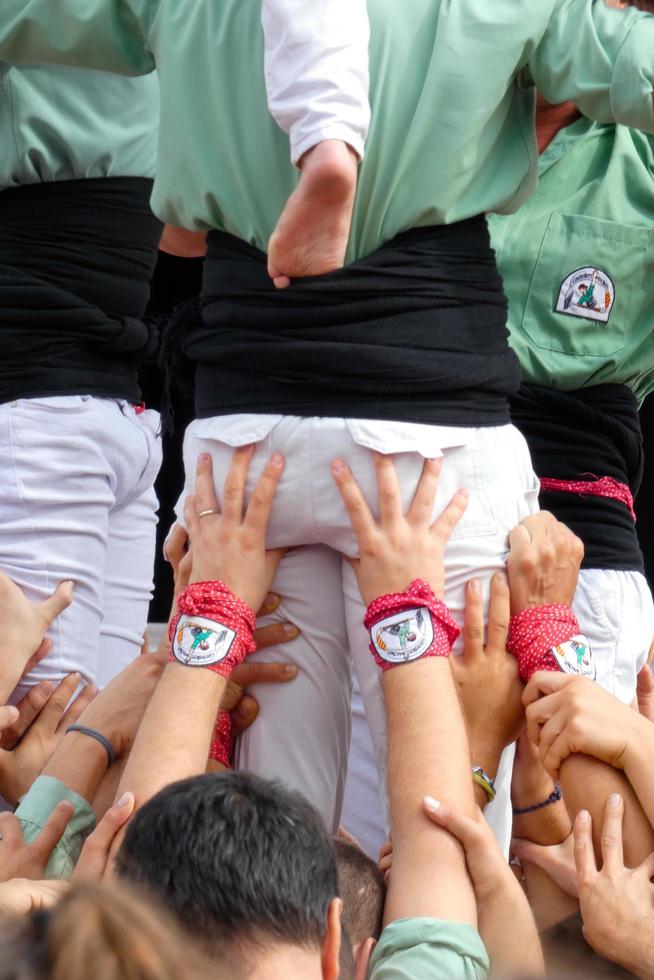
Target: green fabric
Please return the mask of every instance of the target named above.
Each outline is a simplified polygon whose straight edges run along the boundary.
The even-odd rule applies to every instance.
[[[489,958],[478,932],[471,925],[428,918],[398,919],[385,928],[375,949],[369,965],[368,980],[479,980],[486,977],[490,968]]]
[[[89,803],[59,780],[48,776],[40,776],[33,784],[28,793],[23,797],[15,814],[20,821],[25,842],[31,843],[38,837],[56,806],[61,802],[66,800],[71,802],[75,808],[74,813],[61,839],[54,849],[46,870],[46,877],[52,879],[69,879],[75,867],[85,840],[95,827],[96,815]]]
[[[654,138],[623,126],[594,124],[583,117],[560,132],[541,157],[539,188],[517,214],[508,217],[490,216],[489,223],[509,303],[509,324],[512,345],[520,359],[525,380],[565,391],[602,383],[628,384],[640,402],[654,389],[654,305],[651,298],[654,273]],[[607,275],[615,286],[615,299],[607,322],[569,315],[556,309],[562,283],[571,273],[584,268],[596,268]]]
[[[0,63],[0,139],[3,150],[0,156],[0,189],[32,183],[106,177],[155,177],[159,110],[158,80],[156,74],[141,78],[129,78],[76,68],[12,66]]]
[[[361,173],[349,257],[358,258],[407,228],[458,221],[486,211],[514,211],[533,188],[538,165],[533,125],[535,83],[553,103],[575,98],[587,116],[614,122],[616,106],[632,125],[654,132],[654,19],[633,9],[624,12],[607,8],[602,0],[456,0],[369,0],[373,120]],[[222,228],[264,249],[297,176],[289,161],[288,140],[268,115],[263,68],[263,38],[260,0],[2,0],[0,7],[0,57],[7,61],[57,61],[136,75],[159,69],[162,101],[160,151],[153,207],[162,220],[191,229]]]

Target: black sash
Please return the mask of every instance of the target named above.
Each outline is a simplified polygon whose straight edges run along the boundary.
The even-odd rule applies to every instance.
[[[608,476],[621,483],[628,485],[635,497],[642,478],[644,462],[642,435],[636,399],[626,386],[614,384],[599,385],[569,392],[525,384],[511,400],[512,420],[528,441],[535,472],[541,478],[588,481]],[[558,491],[542,491],[540,499],[541,505],[570,527],[584,542],[586,553],[583,567],[643,572],[643,559],[638,542],[633,519],[627,506],[613,499]]]
[[[197,417],[248,412],[319,416],[359,417],[466,426],[501,425],[509,420],[507,398],[519,385],[519,363],[507,344],[506,304],[484,217],[453,225],[418,229],[400,235],[372,254],[332,274],[294,281],[288,290],[276,291],[267,275],[264,253],[221,231],[209,234],[199,318],[185,323],[181,343],[182,351],[195,366]]]
[[[138,401],[140,397],[137,376],[138,367],[157,347],[157,330],[143,321],[162,226],[148,208],[153,181],[143,178],[102,178],[27,185],[0,192],[0,401],[60,394],[92,394]]]

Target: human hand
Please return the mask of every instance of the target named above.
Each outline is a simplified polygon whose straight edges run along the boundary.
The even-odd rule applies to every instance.
[[[571,605],[576,588],[579,570],[584,554],[583,543],[565,525],[559,522],[550,513],[543,511],[525,519],[510,534],[510,551],[507,563],[507,568],[511,597],[511,614],[515,615],[528,608],[559,603]]]
[[[577,875],[574,857],[574,839],[572,831],[561,844],[541,845],[526,839],[514,838],[511,847],[513,855],[523,862],[531,863],[545,872],[565,893],[574,898],[578,897]]]
[[[422,475],[407,517],[403,514],[400,490],[392,457],[374,452],[374,457],[379,492],[380,522],[376,522],[349,468],[340,460],[333,461],[332,471],[358,542],[361,558],[351,561],[364,602],[368,605],[375,599],[388,594],[405,592],[414,579],[422,579],[428,582],[436,596],[442,599],[444,592],[444,555],[447,542],[466,509],[468,500],[467,492],[460,489],[434,523],[432,517],[442,460],[425,460]]]
[[[69,882],[57,880],[36,881],[20,878],[17,878],[0,883],[0,914],[23,916],[35,912],[51,908],[64,896],[69,889]]]
[[[27,792],[65,735],[68,727],[76,722],[98,693],[95,685],[86,685],[75,700],[71,700],[80,682],[80,674],[74,672],[62,680],[47,700],[38,715],[12,750],[0,749],[0,792],[13,806]]]
[[[390,835],[382,845],[379,852],[378,861],[378,866],[387,884],[388,883],[393,863],[393,849],[392,834],[388,834]]]
[[[0,684],[0,695],[9,696],[25,671],[32,658],[40,658],[47,630],[52,623],[72,602],[73,592],[73,583],[69,581],[62,582],[51,596],[41,602],[34,603],[27,599],[22,589],[0,572],[0,632],[3,642],[2,676]]]
[[[88,706],[78,720],[80,724],[98,731],[109,739],[117,758],[124,756],[129,752],[145,710],[163,670],[165,665],[157,654],[146,653],[137,657],[107,685]]]
[[[287,683],[298,675],[298,668],[291,664],[271,663],[258,663],[246,661],[234,668],[227,683],[221,704],[221,710],[230,712],[232,723],[231,735],[234,740],[253,724],[259,712],[258,702],[246,690],[252,684]]]
[[[174,583],[174,599],[188,585],[192,567],[192,561],[187,532],[179,523],[175,522],[169,532],[164,545],[164,559],[171,564]]]
[[[464,626],[464,651],[462,656],[450,657],[450,663],[468,734],[472,763],[481,767],[494,777],[502,750],[517,739],[525,723],[522,699],[523,685],[519,678],[517,660],[506,652],[510,610],[510,596],[505,573],[497,572],[491,582],[487,641],[484,647],[484,615],[481,588],[479,581],[468,582]]]
[[[198,460],[195,495],[186,498],[184,512],[192,553],[191,583],[206,581],[221,581],[253,609],[258,609],[267,593],[283,554],[283,550],[265,551],[266,532],[276,490],[283,472],[284,460],[278,453],[268,462],[243,515],[245,487],[254,447],[246,446],[235,450],[226,478],[223,496],[223,512],[219,513],[214,488],[211,456],[203,453]]]
[[[648,724],[637,712],[620,702],[588,678],[540,670],[533,676],[525,689],[523,700],[526,707],[527,731],[530,739],[538,747],[540,762],[556,782],[561,764],[571,754],[583,754],[591,756],[619,769],[625,769],[630,742],[637,743],[642,726]]]
[[[636,694],[638,710],[641,715],[649,721],[654,723],[654,677],[649,663],[646,663],[640,671],[637,678],[637,690]]]
[[[10,751],[18,744],[25,733],[44,707],[55,688],[54,682],[46,681],[41,681],[31,688],[15,707],[11,707],[11,711],[15,713],[14,720],[3,726],[0,722],[0,748]]]
[[[466,863],[477,901],[478,929],[489,953],[494,975],[519,976],[544,976],[544,964],[536,927],[529,904],[520,884],[506,861],[490,828],[478,809],[475,820],[451,807],[426,796],[423,809],[431,821],[447,831],[459,841],[465,852]]]
[[[108,870],[110,852],[115,839],[119,832],[129,820],[135,810],[135,799],[132,793],[126,791],[106,812],[86,841],[81,852],[71,880],[77,883],[81,881],[101,881],[105,876]]]
[[[73,804],[67,801],[63,801],[55,807],[37,839],[29,845],[24,841],[20,821],[14,814],[7,812],[0,813],[0,881],[7,881],[16,877],[40,880],[44,878],[47,865],[54,849],[63,835],[74,812]]]
[[[654,875],[654,855],[650,855],[639,867],[633,869],[625,867],[622,834],[624,802],[620,795],[614,793],[607,802],[601,839],[602,869],[598,870],[593,844],[591,814],[581,810],[576,819],[574,829],[574,853],[584,937],[596,952],[640,976],[652,976],[654,972],[654,886],[651,880]]]

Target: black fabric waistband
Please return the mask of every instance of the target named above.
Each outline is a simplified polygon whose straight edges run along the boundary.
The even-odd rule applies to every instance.
[[[265,254],[232,236],[215,231],[209,234],[199,321],[185,325],[182,351],[196,366],[196,413],[201,417],[240,412],[281,413],[308,416],[362,417],[467,426],[499,425],[509,421],[507,398],[519,385],[519,363],[507,344],[506,304],[484,217],[453,225],[416,229],[399,235],[372,254],[330,275],[297,280],[286,291],[275,290],[267,275]]]
[[[0,192],[0,332],[2,351],[0,366],[0,402],[21,398],[61,394],[92,394],[139,401],[138,365],[157,350],[157,329],[143,321],[162,226],[148,208],[153,181],[145,178],[103,178],[26,185]]]
[[[584,481],[607,476],[628,485],[635,497],[642,478],[644,462],[642,437],[637,401],[627,386],[612,384],[600,385],[569,392],[525,384],[511,400],[512,420],[527,440],[536,474],[541,478]],[[586,553],[583,567],[643,572],[643,559],[632,517],[626,505],[613,499],[554,491],[542,491],[540,499],[541,505],[570,527],[584,542]]]

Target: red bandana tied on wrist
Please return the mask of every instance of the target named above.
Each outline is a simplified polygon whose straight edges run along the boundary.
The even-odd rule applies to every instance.
[[[460,630],[445,603],[436,598],[428,583],[422,580],[414,580],[405,593],[387,595],[372,601],[363,622],[371,637],[370,651],[382,671],[425,657],[449,656],[453,644],[459,635]]]
[[[231,763],[233,747],[232,728],[232,721],[229,712],[221,710],[218,715],[217,721],[214,730],[209,754],[209,758],[213,761],[220,763],[226,767],[231,769]]]
[[[506,650],[518,659],[520,676],[526,684],[538,670],[561,672],[589,677],[595,681],[596,670],[588,639],[581,632],[579,622],[569,606],[562,604],[552,604],[527,609],[511,617]]]
[[[172,646],[169,661],[195,667],[205,667],[227,678],[235,667],[257,648],[253,639],[256,622],[254,611],[222,582],[200,582],[188,586],[178,597],[178,614],[171,623],[169,633]]]

